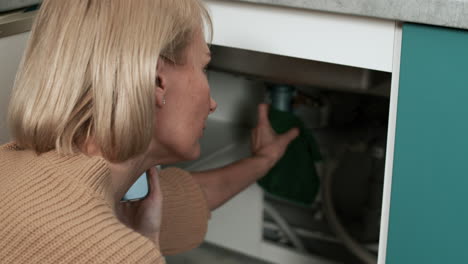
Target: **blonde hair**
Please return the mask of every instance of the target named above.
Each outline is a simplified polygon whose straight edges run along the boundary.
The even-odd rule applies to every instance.
[[[12,135],[19,146],[42,153],[55,149],[62,154],[73,154],[77,147],[91,137],[105,158],[114,161],[124,161],[146,150],[152,137],[155,100],[156,74],[157,63],[160,55],[176,62],[192,39],[194,33],[206,24],[212,33],[211,19],[201,0],[45,0],[36,19],[20,70],[18,72],[9,108],[9,122]]]

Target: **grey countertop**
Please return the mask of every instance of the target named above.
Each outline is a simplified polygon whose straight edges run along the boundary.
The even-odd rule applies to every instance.
[[[238,1],[281,6],[330,12],[388,19],[394,20],[420,23],[450,27],[468,29],[468,0],[225,0],[228,1]],[[27,5],[41,2],[41,0],[0,0],[0,12],[2,12]]]
[[[313,10],[355,15],[381,18],[400,21],[435,25],[458,28],[468,29],[468,0],[229,0],[282,6]]]

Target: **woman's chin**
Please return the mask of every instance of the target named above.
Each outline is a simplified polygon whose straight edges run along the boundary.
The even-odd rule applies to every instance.
[[[197,146],[193,148],[193,150],[189,152],[185,155],[184,156],[185,161],[190,161],[198,159],[200,157],[201,153],[200,145],[198,143]]]
[[[197,146],[192,147],[190,150],[182,150],[184,151],[173,149],[172,151],[168,152],[163,152],[166,154],[162,155],[154,155],[158,157],[160,157],[155,159],[157,160],[159,165],[168,165],[183,162],[195,160],[199,158],[201,153],[200,146],[198,143]]]
[[[174,163],[183,162],[196,160],[197,159],[200,157],[201,153],[201,149],[199,144],[196,144],[198,145],[192,147],[191,149],[187,149],[183,151],[178,151],[172,155],[171,156],[175,157],[175,161],[173,158],[172,163]]]

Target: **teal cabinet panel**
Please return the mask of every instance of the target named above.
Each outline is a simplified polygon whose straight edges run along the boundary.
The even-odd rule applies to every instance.
[[[403,29],[402,51],[393,172],[386,264],[422,263],[426,264],[457,263],[468,263],[468,31],[412,24],[404,24]]]

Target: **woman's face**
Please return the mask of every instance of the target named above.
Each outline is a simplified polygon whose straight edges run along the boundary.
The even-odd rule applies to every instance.
[[[206,121],[209,114],[215,111],[217,105],[210,95],[210,89],[206,74],[206,68],[211,59],[210,51],[206,43],[201,30],[194,35],[193,39],[185,51],[185,60],[180,64],[174,64],[161,59],[158,64],[158,77],[159,83],[156,94],[157,107],[155,117],[155,123],[154,144],[149,148],[153,148],[152,152],[156,154],[157,161],[162,164],[185,160],[190,160],[198,158],[200,154],[200,147],[199,140],[202,136]]]

